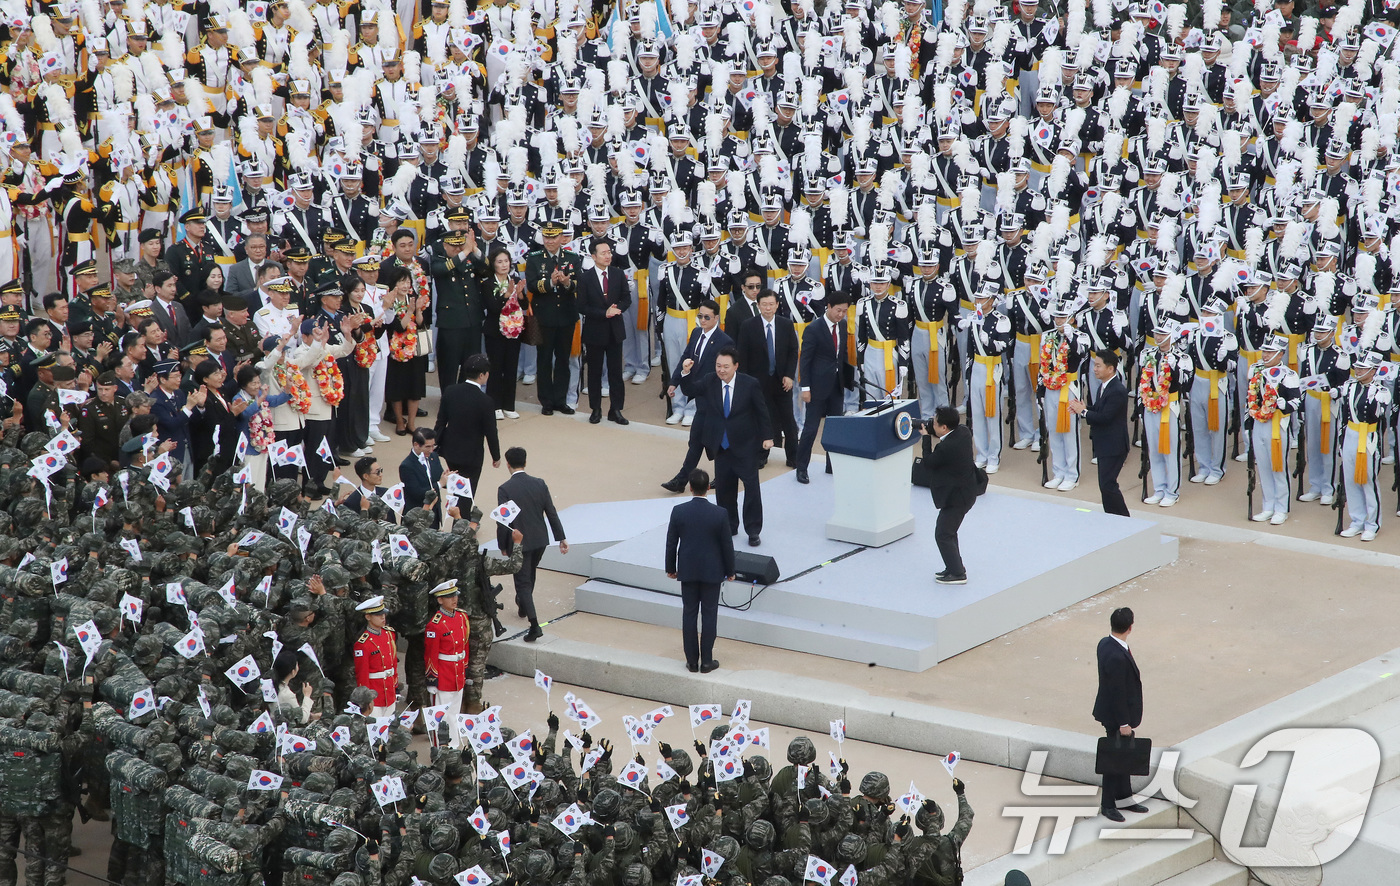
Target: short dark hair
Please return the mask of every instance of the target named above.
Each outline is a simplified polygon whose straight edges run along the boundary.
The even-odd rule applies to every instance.
[[[596,256],[599,247],[606,245],[611,249],[613,244],[610,238],[606,237],[595,237],[590,244],[590,252]]]
[[[491,367],[489,358],[484,354],[473,354],[467,358],[463,365],[463,374],[468,379],[477,379],[490,371]]]
[[[1104,364],[1110,368],[1117,369],[1121,361],[1120,355],[1115,351],[1105,349],[1096,351],[1095,354]]]
[[[33,336],[36,332],[42,329],[52,330],[47,320],[38,317],[29,319],[24,328],[24,335],[27,337]]]
[[[399,228],[392,234],[391,241],[395,246],[404,239],[416,240],[416,234],[412,229],[406,228]]]
[[[712,299],[703,299],[697,306],[697,309],[708,309],[718,318],[720,315],[720,308],[718,302]]]
[[[66,303],[69,299],[66,294],[59,292],[52,292],[43,296],[42,300],[43,308],[47,311],[52,309],[61,302]]]
[[[841,305],[849,305],[852,299],[848,293],[840,291],[833,291],[828,293],[826,301],[826,306]]]
[[[354,469],[356,476],[362,478],[368,475],[369,472],[377,460],[374,456],[365,456],[355,460]]]
[[[201,332],[202,340],[207,343],[211,341],[216,331],[222,331],[223,327],[216,325],[207,325]]]
[[[158,288],[162,287],[166,281],[175,278],[174,274],[167,270],[153,272],[152,279],[152,285]]]
[[[1134,623],[1134,614],[1130,607],[1122,607],[1113,611],[1110,617],[1110,627],[1112,632],[1118,634],[1123,633],[1132,627]]]
[[[942,406],[935,409],[934,420],[941,426],[951,429],[958,427],[960,423],[960,418],[956,408],[949,406]]]
[[[703,495],[708,492],[710,481],[710,475],[704,469],[696,468],[690,474],[688,478],[688,484],[691,492],[696,495]]]
[[[142,436],[154,429],[157,425],[158,419],[153,413],[144,413],[146,414],[136,415],[131,418],[130,423],[131,432],[133,436]]]
[[[434,429],[428,428],[418,428],[413,432],[412,439],[413,444],[421,446],[436,439],[436,433]]]
[[[258,370],[254,365],[246,364],[238,369],[235,379],[236,384],[239,389],[246,388],[249,383],[260,375]]]
[[[745,282],[752,277],[759,277],[761,281],[766,279],[766,274],[754,265],[751,264],[745,267],[740,278],[741,282]]]
[[[739,361],[737,348],[733,345],[725,345],[717,352],[716,359],[723,357],[730,357],[737,366]]]
[[[760,293],[757,299],[760,303],[765,298],[771,297],[776,301],[778,298],[776,291],[770,288],[764,288]]]
[[[504,455],[508,466],[513,469],[525,468],[527,456],[526,450],[522,447],[517,446],[508,448]]]

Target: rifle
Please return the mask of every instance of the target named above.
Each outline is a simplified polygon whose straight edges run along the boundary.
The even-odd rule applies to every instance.
[[[957,329],[953,328],[947,338],[947,344],[949,352],[946,375],[949,379],[949,404],[956,407],[958,401],[957,394],[962,372],[962,362],[958,344]]]
[[[1189,389],[1185,389],[1179,399],[1181,404],[1181,413],[1185,416],[1184,427],[1185,445],[1191,471],[1190,476],[1194,477],[1197,473],[1197,464],[1194,449],[1194,432],[1193,419],[1190,407],[1190,394]]]
[[[500,584],[492,584],[486,570],[485,555],[479,555],[476,572],[478,584],[485,607],[489,611],[493,626],[494,636],[499,637],[505,634],[507,629],[500,621],[497,613],[504,609],[504,605],[497,599],[502,589]]]
[[[1143,413],[1145,408],[1140,398],[1136,411],[1135,423],[1141,426],[1141,437],[1139,441],[1140,449],[1140,460],[1139,477],[1142,489],[1141,499],[1145,501],[1149,497],[1148,486],[1148,478],[1150,471],[1150,458],[1147,443],[1147,432]]]
[[[1334,499],[1332,507],[1337,511],[1337,516],[1333,535],[1340,535],[1344,528],[1343,524],[1347,514],[1346,501],[1346,486],[1342,472],[1344,464],[1339,457],[1340,445],[1333,447],[1333,467],[1332,474],[1334,482]]]
[[[1241,405],[1238,393],[1238,386],[1232,382],[1229,386],[1230,404],[1230,413],[1227,431],[1232,437],[1232,448],[1230,456],[1232,460],[1238,458],[1240,451]]]
[[[1306,455],[1307,413],[1306,400],[1308,394],[1304,393],[1304,403],[1298,412],[1300,420],[1298,427],[1297,452],[1295,459],[1295,467],[1293,475],[1297,482],[1297,490],[1295,498],[1299,497],[1303,494],[1306,481]]]
[[[1043,402],[1046,389],[1042,386],[1037,386],[1037,399],[1042,400],[1042,407],[1038,410],[1039,416],[1038,426],[1040,446],[1037,460],[1042,468],[1042,486],[1049,481],[1050,449],[1048,442],[1048,430]]]
[[[1247,515],[1251,520],[1254,514],[1253,507],[1254,492],[1257,484],[1257,471],[1254,450],[1252,444],[1252,432],[1254,421],[1252,416],[1245,420],[1245,432],[1247,447],[1247,505],[1248,509]]]
[[[662,334],[662,320],[658,315],[655,327],[657,344],[661,351],[661,386],[659,398],[665,400],[667,417],[669,418],[673,411],[673,399],[668,393],[671,384],[669,362]]]
[[[1010,437],[1014,442],[1017,438],[1016,414],[1016,389],[1014,348],[1010,348],[1011,358],[1005,362],[1004,376],[1006,380],[1006,387],[1008,403],[1005,420],[1010,432]]]

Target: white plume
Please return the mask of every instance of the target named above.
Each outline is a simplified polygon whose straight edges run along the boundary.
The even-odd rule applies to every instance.
[[[828,192],[828,203],[829,217],[832,227],[839,230],[845,228],[849,221],[849,193],[845,185],[837,185]]]

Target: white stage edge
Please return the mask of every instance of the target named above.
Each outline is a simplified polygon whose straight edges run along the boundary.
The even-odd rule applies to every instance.
[[[1086,509],[989,493],[981,498],[961,526],[960,542],[970,581],[962,586],[937,586],[932,576],[943,567],[932,537],[937,513],[925,489],[910,489],[914,533],[882,547],[866,547],[825,537],[835,491],[831,476],[817,472],[806,487],[787,474],[763,483],[765,521],[760,548],[748,548],[742,530],[735,549],[773,556],[782,574],[779,582],[765,589],[731,581],[724,586],[718,625],[719,636],[753,643],[917,672],[1175,560],[1177,539],[1162,535],[1152,521],[1114,516]],[[581,611],[657,625],[680,625],[680,585],[664,574],[664,546],[670,510],[683,496],[660,499],[579,505],[561,513],[571,539],[568,556],[552,547],[542,566],[591,578],[576,591],[576,605]]]

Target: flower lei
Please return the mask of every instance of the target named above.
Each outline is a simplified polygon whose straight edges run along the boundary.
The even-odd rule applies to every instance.
[[[400,315],[400,322],[404,327],[403,331],[392,332],[389,339],[390,353],[391,358],[397,362],[409,362],[416,356],[417,340],[417,323],[410,312],[405,309],[405,313]]]
[[[266,452],[273,442],[275,437],[272,415],[265,399],[260,398],[257,411],[249,422],[249,443],[253,450],[259,453]]]
[[[1140,374],[1139,386],[1141,398],[1146,409],[1159,412],[1168,407],[1172,378],[1172,366],[1161,361],[1160,354],[1145,363]]]
[[[508,339],[517,339],[523,334],[525,321],[524,313],[514,292],[508,277],[505,282],[498,284],[498,289],[503,287],[510,293],[502,309],[499,322],[502,335]]]
[[[1058,391],[1067,383],[1069,347],[1068,338],[1056,332],[1044,334],[1040,344],[1040,378],[1046,389]]]
[[[303,374],[298,367],[288,364],[285,360],[276,367],[275,377],[279,386],[290,395],[289,405],[297,412],[301,414],[306,414],[310,411],[311,401],[309,388]]]
[[[356,346],[353,354],[356,365],[362,368],[370,368],[377,359],[379,352],[377,341],[371,330]]]
[[[342,372],[337,362],[332,357],[326,357],[317,363],[313,371],[313,375],[324,400],[332,407],[338,406],[344,399],[344,384]]]
[[[1250,376],[1247,388],[1247,407],[1250,414],[1256,421],[1266,422],[1271,421],[1277,409],[1277,387],[1265,380],[1265,372],[1261,369]]]

